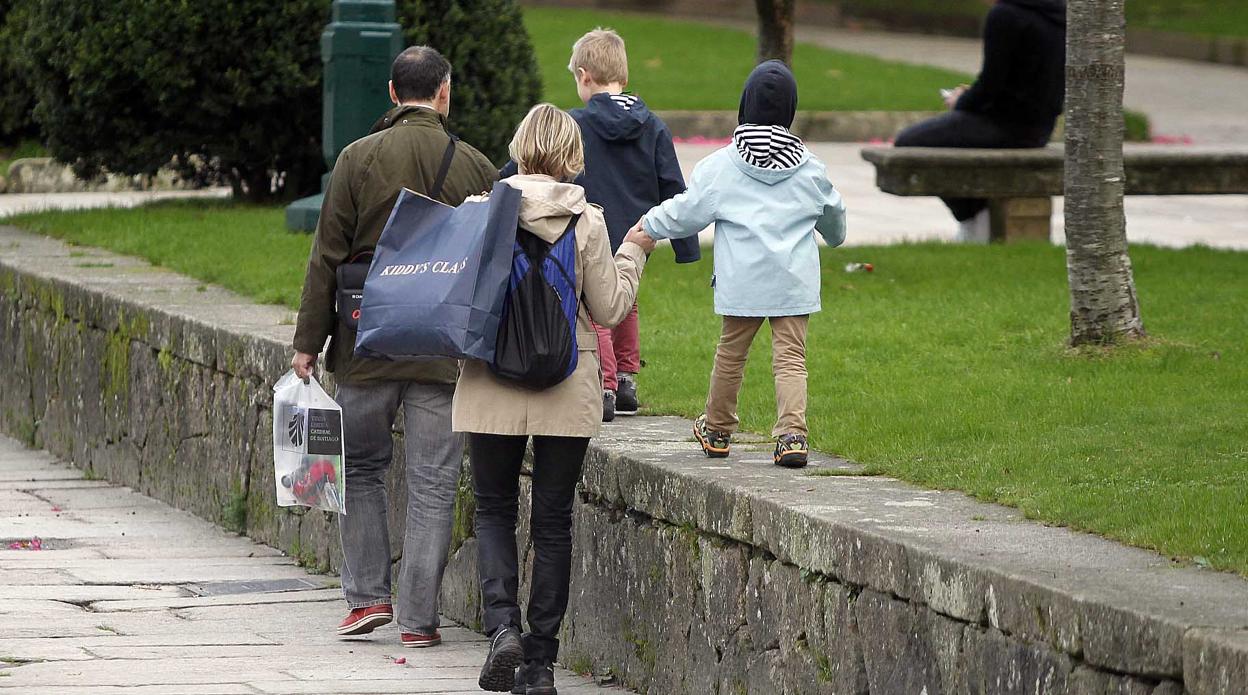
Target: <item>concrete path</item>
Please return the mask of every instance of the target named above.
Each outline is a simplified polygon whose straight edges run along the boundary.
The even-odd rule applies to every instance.
[[[50,193],[0,194],[0,219],[19,214],[47,210],[67,210],[112,207],[132,207],[160,200],[187,198],[226,198],[230,196],[230,188],[212,188],[203,190],[179,191],[149,191]]]
[[[335,578],[308,574],[286,556],[123,487],[100,481],[84,480],[79,470],[0,436],[0,670],[0,691],[36,695],[102,695],[121,692],[148,695],[229,695],[239,693],[480,693],[475,682],[487,647],[484,637],[454,625],[443,626],[444,646],[424,650],[402,649],[393,623],[367,638],[344,641],[332,633],[345,608]],[[625,691],[597,687],[588,679],[562,670],[556,678],[561,693],[572,695]],[[9,549],[11,543],[41,538],[43,550]]]
[[[1248,143],[1248,68],[1128,54],[1125,105],[1150,116],[1155,135],[1192,138],[1197,143]],[[982,60],[980,40],[910,34],[900,34],[811,27],[798,27],[797,40],[826,47],[910,63],[932,65],[973,74],[978,73]],[[933,108],[940,108],[938,95],[933,94]],[[804,83],[803,90],[818,89],[818,85]],[[838,85],[839,90],[853,85]]]
[[[830,179],[844,197],[848,212],[847,245],[854,246],[898,243],[904,241],[953,240],[957,225],[939,199],[927,197],[900,197],[881,192],[876,186],[874,168],[859,157],[860,144],[812,143],[812,150],[827,164]],[[1248,250],[1248,195],[1232,196],[1127,196],[1125,202],[1130,242],[1172,247],[1181,247],[1200,244],[1218,248]],[[677,152],[687,178],[695,164],[719,145],[679,144]],[[1053,241],[1062,244],[1064,224],[1062,198],[1054,200]],[[704,233],[703,242],[709,244],[710,234]]]

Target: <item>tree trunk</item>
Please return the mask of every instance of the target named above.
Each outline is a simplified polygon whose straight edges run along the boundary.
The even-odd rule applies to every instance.
[[[1144,336],[1128,250],[1123,207],[1124,175],[1122,154],[1125,26],[1124,0],[1068,0],[1066,92],[1065,226],[1068,276],[1071,300],[1071,345],[1107,342]]]
[[[796,0],[755,0],[759,23],[758,36],[758,63],[771,59],[778,59],[791,66],[794,41],[794,16]]]

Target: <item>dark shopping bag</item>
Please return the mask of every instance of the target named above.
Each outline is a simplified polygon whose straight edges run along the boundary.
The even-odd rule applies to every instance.
[[[355,349],[356,356],[378,359],[409,360],[433,357],[492,360],[511,266],[521,195],[519,190],[498,182],[488,198],[466,201],[455,209],[406,189],[400,193],[378,243],[365,285]]]

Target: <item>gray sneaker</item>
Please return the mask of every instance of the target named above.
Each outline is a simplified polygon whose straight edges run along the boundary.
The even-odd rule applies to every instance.
[[[616,392],[604,389],[603,394],[603,411],[602,422],[610,422],[614,420],[616,413]]]
[[[635,415],[639,408],[636,379],[635,375],[622,373],[618,375],[618,384],[616,396],[615,414],[620,415]]]

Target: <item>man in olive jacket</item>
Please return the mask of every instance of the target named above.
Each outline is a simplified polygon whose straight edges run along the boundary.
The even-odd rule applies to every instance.
[[[454,501],[464,444],[451,430],[451,404],[458,367],[456,361],[388,362],[354,357],[355,333],[337,315],[335,303],[338,267],[374,250],[399,192],[403,186],[453,205],[489,189],[497,178],[497,168],[472,146],[452,140],[445,127],[450,105],[450,64],[433,48],[419,46],[406,49],[393,63],[390,96],[397,105],[370,135],[348,145],[340,154],[326,192],[308,266],[295,333],[292,366],[301,379],[310,374],[327,338],[331,338],[325,365],[339,385],[335,398],[342,408],[346,459],[346,514],[340,517],[342,552],[341,580],[350,613],[336,631],[345,636],[365,634],[392,620],[391,568],[386,477],[392,456],[391,428],[400,405],[403,409],[408,503],[398,597],[398,618],[403,646],[420,647],[440,644],[438,597],[450,541]]]

